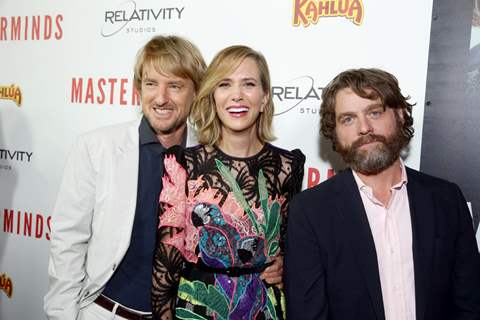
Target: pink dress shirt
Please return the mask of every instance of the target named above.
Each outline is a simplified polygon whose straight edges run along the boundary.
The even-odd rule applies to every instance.
[[[391,196],[388,204],[384,205],[374,196],[372,188],[364,184],[358,175],[353,171],[354,178],[358,186],[375,244],[386,320],[415,320],[415,296],[414,267],[412,245],[412,230],[407,188],[407,179],[405,167],[401,162],[402,175],[399,183],[391,187]]]

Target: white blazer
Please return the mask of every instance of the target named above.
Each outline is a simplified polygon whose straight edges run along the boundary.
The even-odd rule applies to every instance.
[[[48,319],[59,320],[75,320],[80,309],[93,302],[101,292],[123,258],[129,246],[136,207],[139,154],[139,120],[98,129],[80,136],[75,143],[67,161],[52,217],[49,266],[49,288],[44,300],[44,308]],[[189,130],[188,146],[193,143]]]

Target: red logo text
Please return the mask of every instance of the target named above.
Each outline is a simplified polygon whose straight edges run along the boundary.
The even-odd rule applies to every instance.
[[[38,16],[14,16],[10,17],[0,16],[0,41],[40,40],[61,40],[63,36],[62,21],[63,23],[63,15],[59,14],[53,17],[50,15]]]
[[[332,177],[336,174],[335,173],[333,169],[328,169],[326,175],[327,176],[321,176],[320,172],[317,168],[313,168],[309,167],[307,171],[307,188],[310,188],[316,185],[317,185],[323,181]]]
[[[107,105],[119,105],[124,106],[129,105],[136,106],[140,105],[140,96],[133,83],[134,82],[126,78],[100,78],[96,79],[92,78],[72,78],[70,103]]]
[[[46,217],[39,213],[34,213],[25,211],[9,209],[4,209],[3,220],[3,232],[20,235],[27,237],[39,239],[44,238],[50,241],[51,225],[51,216]]]

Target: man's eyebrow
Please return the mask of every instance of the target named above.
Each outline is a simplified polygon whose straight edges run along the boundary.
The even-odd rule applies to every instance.
[[[367,105],[364,111],[370,111],[379,108],[385,109],[385,106],[381,103],[374,103]],[[340,113],[337,116],[336,114],[336,119],[339,119],[345,116],[355,116],[356,113],[352,111],[347,111]]]
[[[382,103],[373,103],[369,105],[366,108],[367,111],[374,109],[379,108],[385,109],[385,105]]]
[[[345,116],[354,116],[355,114],[356,113],[349,111],[345,111],[347,112],[340,113],[335,117],[338,119],[339,119]]]

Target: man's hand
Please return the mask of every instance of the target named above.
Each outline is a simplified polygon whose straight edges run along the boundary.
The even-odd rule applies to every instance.
[[[268,267],[261,273],[260,278],[270,284],[275,284],[280,288],[284,287],[283,286],[283,258],[284,257],[280,256],[275,259],[275,261],[272,265]]]

